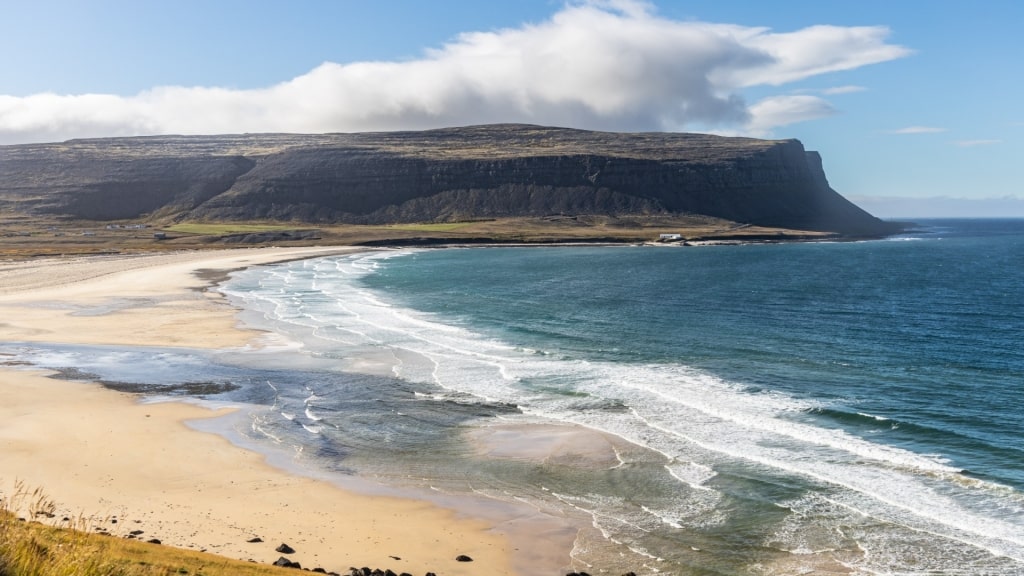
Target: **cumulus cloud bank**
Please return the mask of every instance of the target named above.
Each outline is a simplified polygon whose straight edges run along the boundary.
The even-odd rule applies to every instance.
[[[766,28],[672,20],[659,16],[651,5],[633,0],[592,0],[566,6],[545,22],[495,31],[466,33],[412,61],[386,62],[325,63],[303,75],[262,89],[239,90],[213,87],[156,87],[133,96],[36,94],[25,97],[0,96],[0,143],[53,141],[81,137],[170,133],[319,132],[413,129],[498,122],[517,122],[623,131],[704,129],[767,136],[773,128],[835,113],[831,104],[820,96],[781,94],[748,104],[743,89],[759,86],[776,87],[826,73],[843,71],[902,57],[910,50],[886,42],[886,27],[815,26],[780,34]]]

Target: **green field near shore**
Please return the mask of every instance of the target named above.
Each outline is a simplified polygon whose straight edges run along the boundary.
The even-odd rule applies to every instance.
[[[182,223],[162,228],[164,231],[177,233],[203,235],[221,235],[247,233],[254,233],[283,230],[294,230],[297,226],[270,224],[245,224],[223,223]]]
[[[473,222],[457,222],[453,223],[431,223],[409,224],[397,224],[389,225],[388,228],[397,230],[412,231],[435,232],[443,232],[452,231],[467,227],[473,224]]]

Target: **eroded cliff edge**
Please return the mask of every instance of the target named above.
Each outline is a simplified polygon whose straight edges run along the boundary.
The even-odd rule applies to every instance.
[[[876,236],[897,232],[898,226],[875,218],[830,189],[817,152],[807,152],[797,140],[764,140],[681,133],[610,133],[521,125],[488,125],[412,132],[305,135],[275,134],[114,138],[0,147],[0,202],[6,210],[103,221],[146,218],[156,220],[277,220],[294,222],[368,224],[454,221],[487,218],[586,214],[615,216],[697,214],[761,226],[833,232],[850,236]]]

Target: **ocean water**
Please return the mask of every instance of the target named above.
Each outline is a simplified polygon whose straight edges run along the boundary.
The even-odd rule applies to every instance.
[[[157,356],[138,350],[8,345],[37,365],[68,368],[68,377],[97,377],[122,388],[240,402],[250,407],[236,430],[254,444],[285,451],[311,468],[444,495],[470,495],[524,506],[580,526],[571,555],[574,569],[645,574],[1024,574],[1024,220],[928,220],[906,235],[879,241],[674,247],[512,247],[378,251],[295,262],[240,271],[221,289],[246,310],[247,322],[276,333],[281,346],[216,353],[166,349]],[[473,432],[488,427],[533,423],[576,424],[620,438],[612,463],[566,458],[548,461],[487,456]]]

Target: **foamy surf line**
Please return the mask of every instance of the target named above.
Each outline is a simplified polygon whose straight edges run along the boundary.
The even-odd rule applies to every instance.
[[[985,518],[984,510],[1011,507],[1011,517],[1020,517],[1020,502],[999,499],[1004,487],[960,480],[960,471],[935,458],[864,440],[843,431],[816,427],[792,417],[807,412],[809,405],[781,395],[750,394],[742,388],[681,366],[627,366],[563,358],[559,352],[542,350],[539,355],[396,304],[357,282],[380,268],[386,260],[416,254],[416,250],[304,261],[261,277],[261,294],[231,294],[262,310],[268,320],[290,324],[312,349],[355,344],[390,348],[401,361],[391,368],[402,379],[519,407],[527,414],[591,427],[662,453],[673,476],[691,489],[714,490],[718,469],[740,462],[753,463],[783,475],[795,474],[830,487],[860,513],[888,522],[959,541],[1020,560],[1024,546],[1020,524]],[[548,393],[538,383],[555,383],[582,397]],[[629,407],[627,412],[604,409],[606,405]]]

